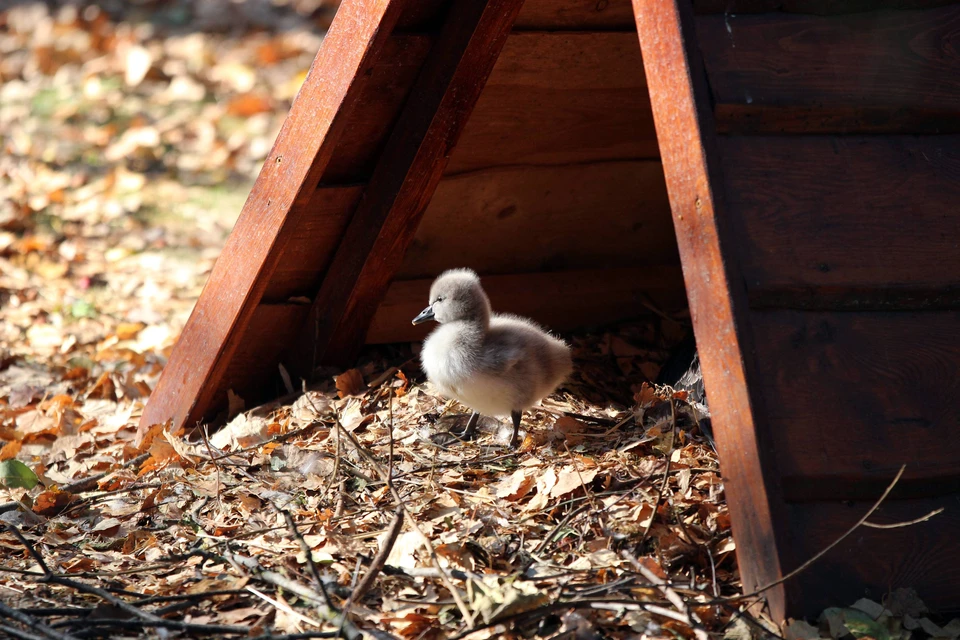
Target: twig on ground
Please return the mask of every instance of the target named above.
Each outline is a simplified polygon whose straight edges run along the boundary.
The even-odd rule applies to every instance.
[[[52,628],[43,622],[24,612],[8,606],[0,600],[0,616],[2,616],[21,623],[42,634],[43,637],[53,640],[77,640],[75,636],[67,633],[62,633]]]
[[[672,616],[670,610],[657,607],[656,612],[651,604],[648,611],[676,619],[689,627],[693,632],[697,640],[708,640],[709,636],[694,613],[691,612],[688,604],[667,582],[641,563],[632,555],[632,554],[622,550],[621,555],[630,562],[643,577],[657,587],[677,610],[679,616]]]
[[[946,509],[941,507],[932,511],[925,515],[912,520],[886,524],[872,523],[867,521],[863,522],[863,526],[878,529],[893,529],[906,527],[921,523],[931,519],[935,516],[943,512]]]
[[[287,604],[269,596],[266,594],[248,585],[245,590],[260,598],[272,606],[283,611],[292,617],[318,628],[322,627],[322,623],[296,611]]]
[[[673,397],[670,398],[672,423],[670,445],[666,453],[665,469],[663,472],[663,479],[660,485],[651,518],[648,522],[637,546],[639,547],[645,542],[649,535],[656,517],[667,486],[669,482],[671,468],[671,460],[677,431],[675,401]]]
[[[19,629],[5,625],[0,624],[0,632],[3,632],[7,634],[12,638],[17,638],[23,640],[44,640],[44,636],[39,636],[25,632]]]
[[[143,454],[121,464],[118,468],[81,479],[61,487],[61,491],[74,494],[84,493],[96,487],[99,481],[121,470],[132,466],[136,466],[147,460],[151,454]],[[15,510],[22,505],[20,502],[15,501],[1,504],[0,505],[0,513],[4,513]]]
[[[380,549],[363,578],[356,586],[346,604],[345,610],[354,602],[359,601],[373,585],[385,564],[402,529],[403,517],[403,509],[398,506],[394,519],[391,523]]]
[[[541,554],[563,527],[570,523],[577,516],[593,507],[591,504],[586,504],[569,513],[555,525],[551,531],[532,552],[531,555],[536,556]]]
[[[305,556],[305,561],[312,577],[316,583],[325,601],[325,605],[331,609],[335,610],[331,603],[321,576],[312,556],[312,550],[298,529],[290,513],[284,509],[279,509],[289,529],[298,543]]]
[[[473,634],[493,627],[527,619],[534,619],[541,618],[554,611],[562,610],[577,609],[645,611],[652,613],[663,615],[677,620],[680,614],[659,604],[639,601],[632,599],[617,599],[597,598],[571,601],[562,601],[549,603],[535,608],[501,617],[488,622],[480,623],[473,628],[465,630],[448,638],[448,640],[461,640]]]
[[[70,587],[78,591],[97,596],[132,616],[152,623],[163,619],[143,611],[103,589],[74,580],[52,572],[41,555],[36,549],[23,535],[18,528],[8,522],[3,522],[6,528],[13,533],[40,566],[44,574],[41,580]]]
[[[398,506],[402,508],[412,528],[417,531],[426,547],[435,567],[439,570],[442,580],[454,599],[469,629],[474,626],[475,620],[449,576],[442,566],[433,544],[420,527],[413,515],[407,508],[405,503],[393,483],[392,479],[373,457],[351,433],[337,419],[336,424],[340,433],[344,434],[354,447],[360,456],[370,464],[385,481]]]
[[[207,425],[203,424],[200,428],[201,437],[208,453],[210,461],[214,464],[216,471],[216,476],[217,488],[216,492],[217,496],[218,504],[221,503],[221,466],[218,460],[214,458],[214,454],[208,437],[207,429]]]
[[[905,472],[906,465],[903,465],[881,496],[859,520],[840,536],[802,564],[782,577],[749,593],[722,599],[718,602],[737,602],[760,595],[772,588],[788,581],[808,568],[834,548],[860,527],[879,509]],[[937,514],[932,513],[919,520],[922,521]]]

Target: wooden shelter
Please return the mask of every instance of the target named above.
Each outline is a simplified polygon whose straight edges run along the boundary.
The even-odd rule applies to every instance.
[[[773,583],[829,544],[862,516],[904,463],[907,472],[874,519],[878,522],[908,521],[943,506],[946,512],[908,528],[858,530],[806,572],[767,591],[774,616],[798,615],[909,585],[932,607],[957,608],[960,600],[960,213],[960,5],[932,0],[633,0],[401,0],[345,0],[142,419],[140,429],[169,420],[188,426],[224,408],[229,388],[251,401],[279,391],[278,363],[297,378],[322,363],[348,363],[362,343],[417,339],[409,320],[423,304],[430,279],[447,266],[472,266],[482,273],[497,306],[534,316],[558,329],[618,319],[641,311],[648,297],[664,308],[682,306],[686,287],[715,425],[745,590]]]

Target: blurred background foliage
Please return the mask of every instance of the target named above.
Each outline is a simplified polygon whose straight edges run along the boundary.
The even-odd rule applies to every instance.
[[[337,0],[157,0],[89,2],[0,0],[0,372],[25,362],[44,367],[84,368],[95,379],[102,368],[129,367],[131,354],[153,353],[162,362],[192,307],[316,53],[336,9]],[[119,344],[132,350],[124,358],[109,350]]]

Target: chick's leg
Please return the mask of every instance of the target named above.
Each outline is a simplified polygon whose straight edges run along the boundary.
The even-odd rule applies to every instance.
[[[469,439],[473,437],[477,429],[480,415],[477,411],[473,411],[461,436],[464,439]]]
[[[459,425],[454,426],[445,431],[433,434],[430,438],[434,443],[442,446],[446,446],[458,441],[462,441],[472,439],[476,434],[480,416],[479,412],[473,411],[465,426],[461,429]]]
[[[513,411],[511,415],[513,422],[513,433],[510,445],[515,448],[518,443],[518,433],[522,415],[522,411]]]

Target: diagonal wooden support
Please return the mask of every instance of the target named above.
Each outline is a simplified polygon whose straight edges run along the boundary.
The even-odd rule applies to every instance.
[[[419,221],[437,186],[451,152],[491,72],[524,0],[456,0],[419,76],[331,264],[315,300],[303,335],[288,360],[300,363],[296,370],[302,375],[310,373],[319,362],[349,364],[362,344],[368,327],[415,234]],[[314,345],[312,350],[303,350],[302,345]]]
[[[403,0],[344,0],[243,209],[239,219],[180,338],[140,420],[137,439],[139,443],[149,426],[172,419],[176,426],[191,425],[202,418],[258,304],[290,236],[297,225],[345,129],[346,118],[369,78],[364,71],[377,57],[407,3]]]
[[[756,379],[751,332],[747,326],[748,311],[746,293],[733,240],[734,230],[725,205],[710,97],[694,31],[692,6],[684,0],[633,0],[633,4],[684,274],[690,308],[711,409],[738,551],[745,592],[770,584],[781,577],[784,517],[781,491],[771,468],[774,457],[760,430],[758,412],[747,381]],[[785,585],[779,585],[764,593],[776,620],[782,619],[786,601]]]

